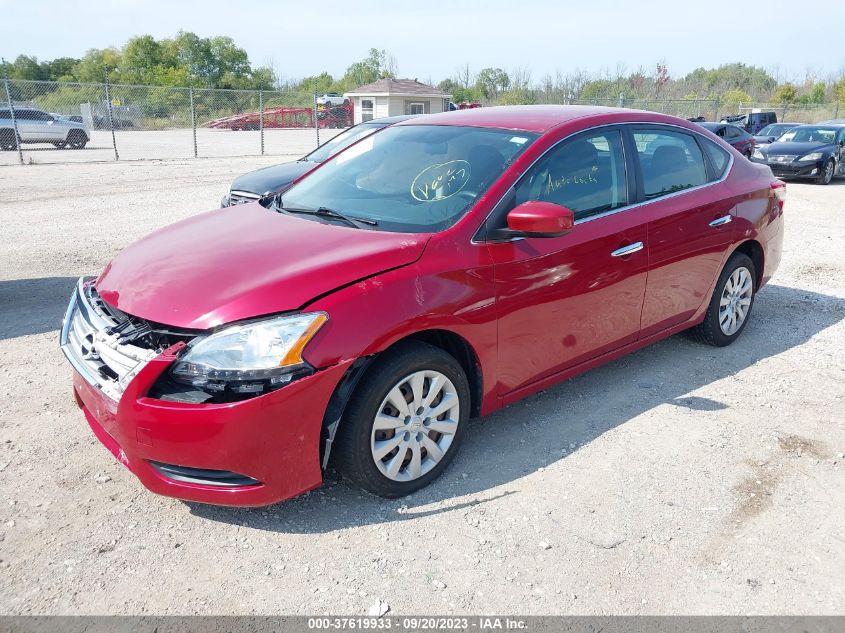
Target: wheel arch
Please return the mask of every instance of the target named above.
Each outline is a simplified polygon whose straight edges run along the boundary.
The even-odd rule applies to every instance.
[[[374,362],[383,354],[398,345],[410,341],[419,341],[436,347],[451,355],[463,368],[470,386],[470,417],[479,417],[483,398],[483,379],[479,357],[472,345],[462,336],[448,329],[432,328],[411,333],[396,340],[375,354],[358,358],[350,366],[335,388],[327,406],[322,423],[320,447],[320,461],[322,468],[326,468],[336,434],[348,402],[361,379],[365,376]]]
[[[755,288],[758,289],[761,287],[764,273],[765,257],[764,250],[760,242],[754,239],[749,239],[738,245],[733,253],[744,253],[751,259],[755,269]]]

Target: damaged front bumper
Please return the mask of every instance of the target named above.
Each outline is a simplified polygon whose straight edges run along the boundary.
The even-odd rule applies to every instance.
[[[176,360],[185,343],[177,343],[161,351],[127,349],[110,332],[107,313],[99,312],[85,293],[86,284],[80,281],[67,311],[61,337],[62,349],[74,369],[73,387],[75,398],[96,436],[149,490],[163,495],[205,503],[238,506],[262,506],[288,499],[319,486],[323,480],[319,457],[323,418],[331,395],[350,363],[344,362],[302,378],[270,393],[235,402],[198,404],[160,400],[149,396],[154,385]]]

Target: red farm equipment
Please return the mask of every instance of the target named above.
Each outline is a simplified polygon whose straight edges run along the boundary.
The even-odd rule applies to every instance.
[[[309,107],[275,107],[264,110],[264,129],[295,128],[314,128],[314,109]],[[343,128],[352,126],[353,116],[353,108],[352,103],[333,106],[318,106],[317,115],[317,121],[320,128]],[[216,119],[205,123],[204,127],[219,129],[244,130],[260,130],[261,116],[259,112],[249,112]]]

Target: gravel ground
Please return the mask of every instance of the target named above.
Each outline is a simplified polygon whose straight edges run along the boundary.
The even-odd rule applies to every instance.
[[[70,371],[57,347],[57,327],[76,277],[98,273],[119,248],[160,226],[215,206],[232,176],[279,159],[259,158],[0,168],[0,557],[0,612],[9,614],[265,614],[366,613],[377,600],[389,605],[390,613],[653,614],[845,614],[845,323],[845,266],[840,255],[845,228],[845,181],[829,185],[789,184],[784,261],[774,281],[758,296],[752,320],[737,344],[724,350],[700,346],[679,335],[472,423],[460,454],[439,482],[405,500],[387,501],[367,496],[330,473],[322,490],[264,510],[235,510],[191,504],[151,495],[96,441],[70,395]]]
[[[193,134],[191,129],[171,129],[156,131],[115,131],[115,142],[121,160],[156,159],[186,159],[194,156]],[[88,145],[82,150],[60,150],[47,143],[22,144],[23,157],[26,164],[80,163],[85,162],[114,162],[114,151],[111,132],[94,130]],[[197,153],[199,157],[230,157],[257,156],[261,154],[261,137],[259,131],[239,131],[198,128],[197,133]],[[291,154],[299,157],[313,150],[317,143],[317,137],[314,129],[266,129],[264,136],[264,152],[270,155]],[[19,165],[18,151],[1,151],[0,156],[0,165]],[[335,129],[320,129],[319,134],[320,142],[324,142],[340,131]]]

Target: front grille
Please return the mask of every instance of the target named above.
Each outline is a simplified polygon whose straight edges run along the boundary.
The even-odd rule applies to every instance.
[[[767,160],[771,163],[790,163],[797,158],[797,155],[776,155],[774,156],[769,156]]]
[[[99,389],[113,400],[118,401],[128,384],[146,364],[156,356],[156,352],[123,341],[120,327],[128,318],[108,309],[91,284],[87,284],[81,278],[71,298],[63,323],[61,335],[61,349],[71,364],[89,384]]]
[[[224,487],[240,487],[261,485],[259,481],[245,475],[229,471],[193,468],[150,461],[151,465],[163,476],[169,479],[182,482],[204,485]]]
[[[235,190],[230,191],[229,197],[230,205],[234,205],[253,202],[259,199],[260,195],[250,192]]]

